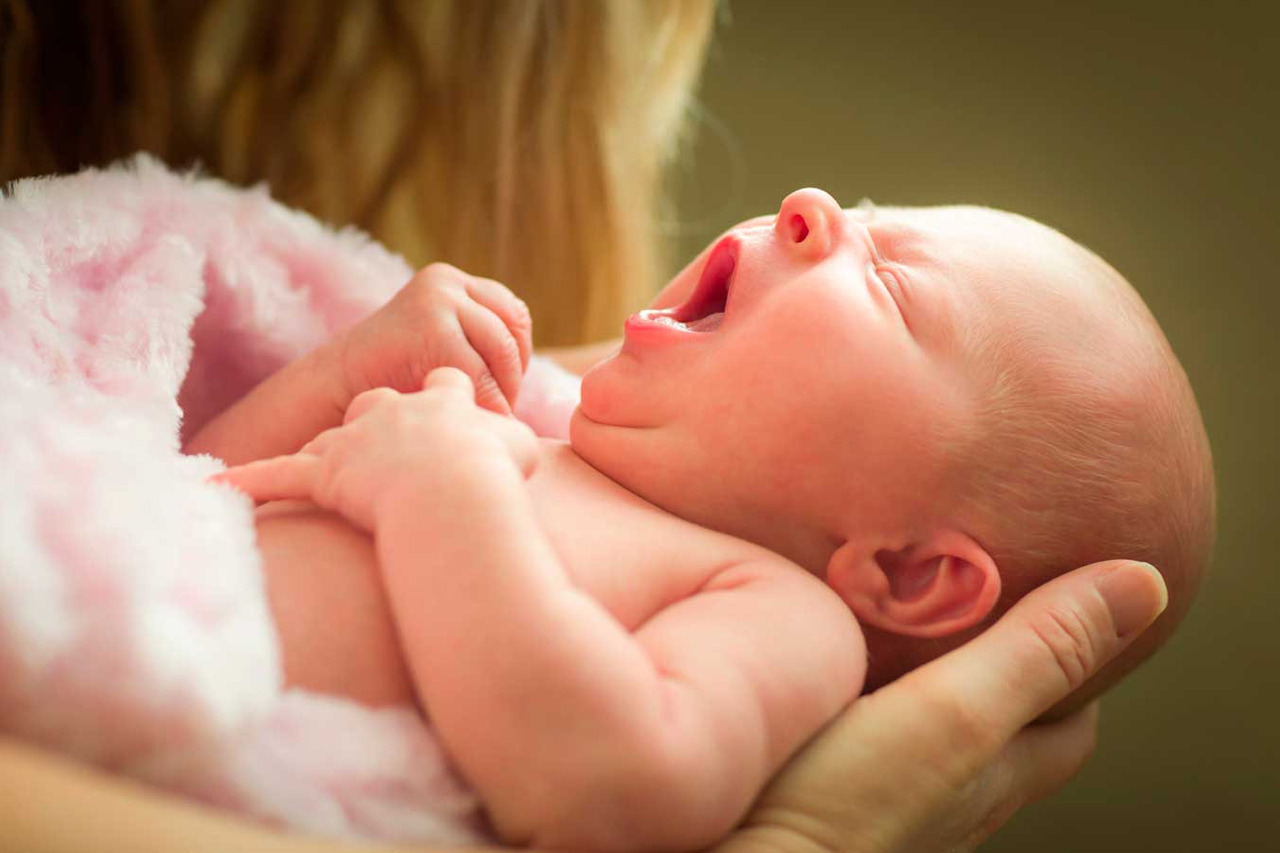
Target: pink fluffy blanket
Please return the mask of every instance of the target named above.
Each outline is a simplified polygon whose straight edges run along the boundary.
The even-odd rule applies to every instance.
[[[241,191],[216,181],[175,175],[144,156],[118,168],[15,183],[0,202],[0,729],[116,771],[282,825],[329,835],[450,843],[484,838],[479,802],[455,776],[422,718],[407,708],[371,709],[342,699],[284,689],[277,639],[267,606],[250,501],[204,479],[222,464],[179,452],[182,439],[268,375],[385,302],[412,274],[405,262],[357,232],[334,232],[271,201],[264,190]],[[537,358],[522,387],[517,413],[542,434],[563,436],[576,396],[576,379]]]

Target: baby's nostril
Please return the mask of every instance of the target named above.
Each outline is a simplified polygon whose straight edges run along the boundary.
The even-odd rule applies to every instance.
[[[791,234],[792,238],[795,243],[802,243],[807,237],[809,232],[809,228],[802,215],[796,214],[791,218],[790,223]]]

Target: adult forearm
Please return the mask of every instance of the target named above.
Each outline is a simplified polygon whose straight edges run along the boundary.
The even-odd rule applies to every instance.
[[[240,816],[218,811],[89,767],[56,754],[0,737],[0,827],[4,828],[0,849],[35,853],[225,853],[229,851],[254,851],[260,853],[495,853],[505,851],[503,847],[392,846],[372,843],[342,842],[293,833],[249,822]]]
[[[289,364],[262,382],[245,396],[205,425],[182,448],[188,454],[207,453],[233,465],[294,452],[323,430],[341,424],[345,410],[331,348],[326,345]]]
[[[643,778],[663,736],[661,678],[645,652],[600,604],[574,587],[537,521],[523,481],[513,466],[489,465],[438,487],[433,494],[411,493],[399,499],[379,517],[376,536],[379,560],[405,653],[425,707],[454,760],[483,797],[499,830],[508,841],[550,841],[530,834],[552,809],[548,799],[578,803],[604,780],[630,779],[640,791],[652,780]]]

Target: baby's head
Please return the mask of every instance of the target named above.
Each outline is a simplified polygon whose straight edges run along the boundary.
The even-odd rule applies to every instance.
[[[683,305],[642,312],[628,322],[623,351],[588,374],[571,430],[575,450],[607,475],[675,514],[777,550],[821,577],[848,603],[868,633],[873,683],[883,682],[973,636],[1029,590],[1068,569],[1112,556],[1146,560],[1159,567],[1170,589],[1170,605],[1158,624],[1076,698],[1076,705],[1113,681],[1159,646],[1186,611],[1207,561],[1213,534],[1213,480],[1207,439],[1186,377],[1155,322],[1133,289],[1101,259],[1049,228],[1011,214],[971,207],[844,211],[821,190],[801,190],[785,198],[778,215],[736,227],[681,274],[698,282]]]

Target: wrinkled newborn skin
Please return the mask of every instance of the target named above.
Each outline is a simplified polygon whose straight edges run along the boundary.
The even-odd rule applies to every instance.
[[[1131,287],[1105,262],[1057,232],[1024,217],[978,207],[842,209],[829,194],[810,188],[787,196],[777,216],[731,230],[711,252],[709,264],[733,265],[726,311],[714,333],[686,332],[632,318],[621,353],[587,373],[572,428],[572,446],[590,465],[673,514],[769,547],[824,579],[847,602],[868,635],[873,687],[966,640],[1015,600],[1053,575],[1099,558],[1134,557],[1158,564],[1170,585],[1171,607],[1141,644],[1084,692],[1096,692],[1155,649],[1185,612],[1208,557],[1213,527],[1213,484],[1208,444],[1186,377],[1151,315]],[[1123,452],[1097,459],[1101,480],[1134,481],[1142,488],[1072,494],[1029,476],[1028,492],[1048,491],[1074,511],[1024,517],[1020,506],[973,492],[976,460],[1007,463],[986,473],[1001,485],[1017,479],[1025,459],[997,459],[1019,437],[1031,440],[1032,455],[1106,456],[1118,444]],[[1000,376],[1020,372],[1031,377],[1024,399],[1005,419],[1029,412],[1025,426],[1003,424],[993,401]],[[1060,524],[1059,537],[1045,530],[1050,552],[1023,566],[1015,541],[1018,527]],[[1084,428],[1076,446],[1056,446],[1048,430]],[[1064,458],[1059,479],[1068,484],[1084,473]],[[1086,434],[1094,417],[1114,426],[1111,434]]]

